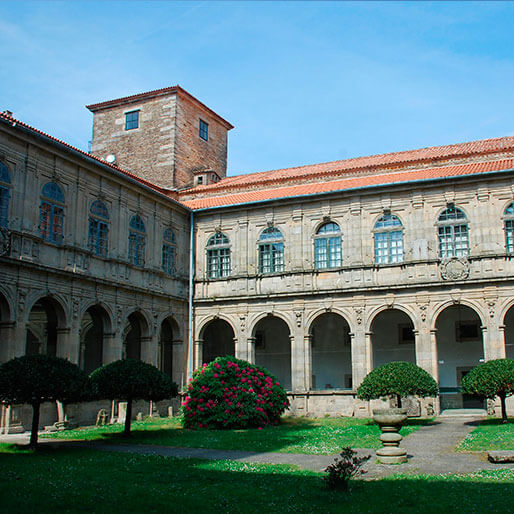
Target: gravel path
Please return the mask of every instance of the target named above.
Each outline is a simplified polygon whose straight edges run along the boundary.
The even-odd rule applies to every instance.
[[[424,473],[429,474],[464,473],[492,469],[514,469],[514,464],[493,464],[487,461],[487,453],[456,453],[454,450],[459,441],[475,428],[482,417],[439,417],[433,423],[422,427],[405,438],[401,444],[408,452],[408,462],[400,465],[387,465],[377,464],[372,449],[358,449],[359,455],[373,455],[364,468],[368,472],[363,478],[372,479],[397,473],[414,474]],[[260,463],[291,464],[307,470],[320,471],[333,462],[335,455],[311,455],[268,452],[262,453],[241,451],[170,447],[166,446],[115,444],[100,442],[80,442],[40,439],[42,444],[86,447],[104,451],[109,451],[188,458],[231,460],[243,462]],[[28,434],[0,436],[0,442],[28,443]]]

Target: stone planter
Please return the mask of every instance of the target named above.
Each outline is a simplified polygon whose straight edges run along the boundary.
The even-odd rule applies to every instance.
[[[403,449],[399,447],[400,441],[404,438],[398,433],[401,427],[407,418],[407,409],[397,408],[390,408],[386,409],[375,409],[373,412],[373,419],[379,426],[382,432],[380,439],[384,447],[376,451],[377,458],[380,463],[387,464],[399,464],[407,461],[407,452]]]

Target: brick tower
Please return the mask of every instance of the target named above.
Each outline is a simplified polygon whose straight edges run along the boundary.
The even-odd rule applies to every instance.
[[[118,166],[162,187],[170,189],[181,189],[198,184],[212,183],[226,176],[227,158],[227,133],[233,126],[179,86],[166,88],[86,106],[94,114],[91,153],[95,156],[114,163]]]

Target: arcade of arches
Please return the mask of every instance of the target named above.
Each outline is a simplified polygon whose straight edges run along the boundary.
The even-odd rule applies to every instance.
[[[312,395],[331,395],[336,403],[339,398],[354,398],[354,388],[371,369],[392,361],[404,361],[416,363],[431,373],[439,382],[441,391],[440,408],[484,408],[486,403],[460,394],[461,379],[471,368],[490,358],[514,357],[514,306],[507,310],[501,325],[490,328],[490,346],[485,337],[485,323],[491,324],[491,318],[478,313],[476,309],[457,301],[443,308],[432,308],[432,322],[426,314],[421,322],[413,310],[395,306],[376,310],[365,323],[331,310],[314,316],[308,324],[297,323],[298,319],[290,313],[277,311],[258,318],[245,329],[246,335],[239,329],[241,316],[210,319],[197,328],[199,335],[195,343],[195,368],[219,356],[234,355],[268,368],[291,393],[292,397],[299,397],[310,391]]]

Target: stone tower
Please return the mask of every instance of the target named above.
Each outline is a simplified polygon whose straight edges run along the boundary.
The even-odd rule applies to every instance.
[[[181,189],[198,184],[212,183],[226,176],[227,158],[227,133],[233,126],[179,86],[174,86],[86,106],[94,114],[91,153],[164,188],[173,189]]]

